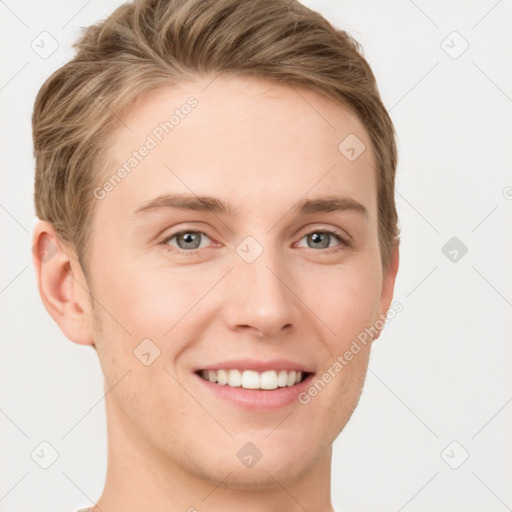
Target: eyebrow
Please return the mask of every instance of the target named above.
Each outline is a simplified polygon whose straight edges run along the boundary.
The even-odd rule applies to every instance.
[[[135,211],[135,214],[143,214],[163,209],[172,208],[185,210],[209,212],[231,216],[236,216],[239,212],[237,207],[213,197],[207,196],[198,196],[175,194],[164,194],[155,198]],[[346,211],[353,211],[361,214],[367,218],[369,217],[368,211],[365,206],[349,196],[343,195],[334,195],[310,199],[305,199],[297,203],[293,209],[296,214],[304,215],[321,212]]]

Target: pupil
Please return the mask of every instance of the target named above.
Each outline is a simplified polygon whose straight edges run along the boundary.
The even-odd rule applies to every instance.
[[[328,247],[329,243],[328,242],[328,237],[326,233],[312,233],[314,234],[310,235],[312,240],[317,246],[318,247],[324,248]],[[321,240],[323,236],[324,238],[324,242],[322,245]],[[319,242],[321,243],[316,243]]]
[[[187,232],[183,234],[178,238],[185,242],[185,248],[197,248],[199,244],[198,241],[199,241],[199,237],[195,234],[193,233]],[[192,247],[190,247],[190,244],[192,244]]]

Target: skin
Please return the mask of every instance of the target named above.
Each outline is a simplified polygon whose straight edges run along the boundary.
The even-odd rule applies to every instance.
[[[61,242],[50,224],[41,220],[34,229],[34,243],[41,252],[54,243],[58,252],[45,262],[34,256],[39,289],[44,305],[67,337],[75,343],[96,346],[105,378],[109,454],[106,483],[97,505],[102,511],[240,511],[331,511],[330,492],[332,444],[349,419],[359,399],[366,373],[371,342],[306,406],[297,402],[267,413],[244,410],[206,391],[191,369],[232,358],[288,358],[313,367],[320,376],[366,327],[373,325],[390,307],[398,265],[398,245],[394,248],[389,269],[384,273],[379,250],[375,166],[370,139],[361,122],[349,110],[311,91],[252,78],[217,76],[152,92],[123,119],[131,129],[120,129],[109,148],[107,179],[172,111],[194,95],[199,105],[104,198],[95,202],[88,281],[72,249]],[[163,192],[213,196],[238,208],[237,216],[167,208],[137,216],[134,211]],[[348,195],[366,207],[369,216],[350,210],[296,215],[292,207],[300,200],[332,195]],[[343,245],[332,235],[327,248],[317,247],[307,234],[332,228],[351,236],[352,246]],[[145,367],[132,353],[145,337],[151,339],[161,350],[159,358]],[[349,161],[337,147],[350,134],[356,134],[367,148],[355,161]],[[250,265],[236,253],[236,247],[251,235],[264,250]],[[257,446],[263,457],[249,469],[235,455],[248,441]],[[204,232],[199,249],[191,249],[170,236],[184,230]]]

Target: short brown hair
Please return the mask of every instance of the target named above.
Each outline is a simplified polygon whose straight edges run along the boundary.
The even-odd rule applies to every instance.
[[[91,222],[95,201],[93,190],[99,181],[102,159],[114,132],[122,127],[122,117],[134,102],[152,90],[209,74],[216,75],[222,73],[273,80],[281,84],[302,86],[328,97],[351,109],[363,123],[370,136],[376,161],[380,249],[383,267],[388,267],[394,242],[398,240],[399,232],[394,193],[397,153],[393,124],[381,100],[374,76],[358,42],[344,31],[336,29],[318,13],[293,0],[138,0],[120,6],[105,20],[88,28],[74,45],[76,56],[48,78],[37,95],[32,120],[36,172],[34,201],[37,216],[52,223],[60,239],[73,247],[86,274]]]

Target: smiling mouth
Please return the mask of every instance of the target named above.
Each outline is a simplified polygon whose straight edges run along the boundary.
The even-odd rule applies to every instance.
[[[217,370],[197,370],[196,374],[205,380],[219,385],[223,385],[231,387],[241,387],[245,389],[260,390],[273,390],[275,389],[294,386],[304,381],[312,373],[292,370],[271,370],[260,372],[252,370],[223,369]]]

